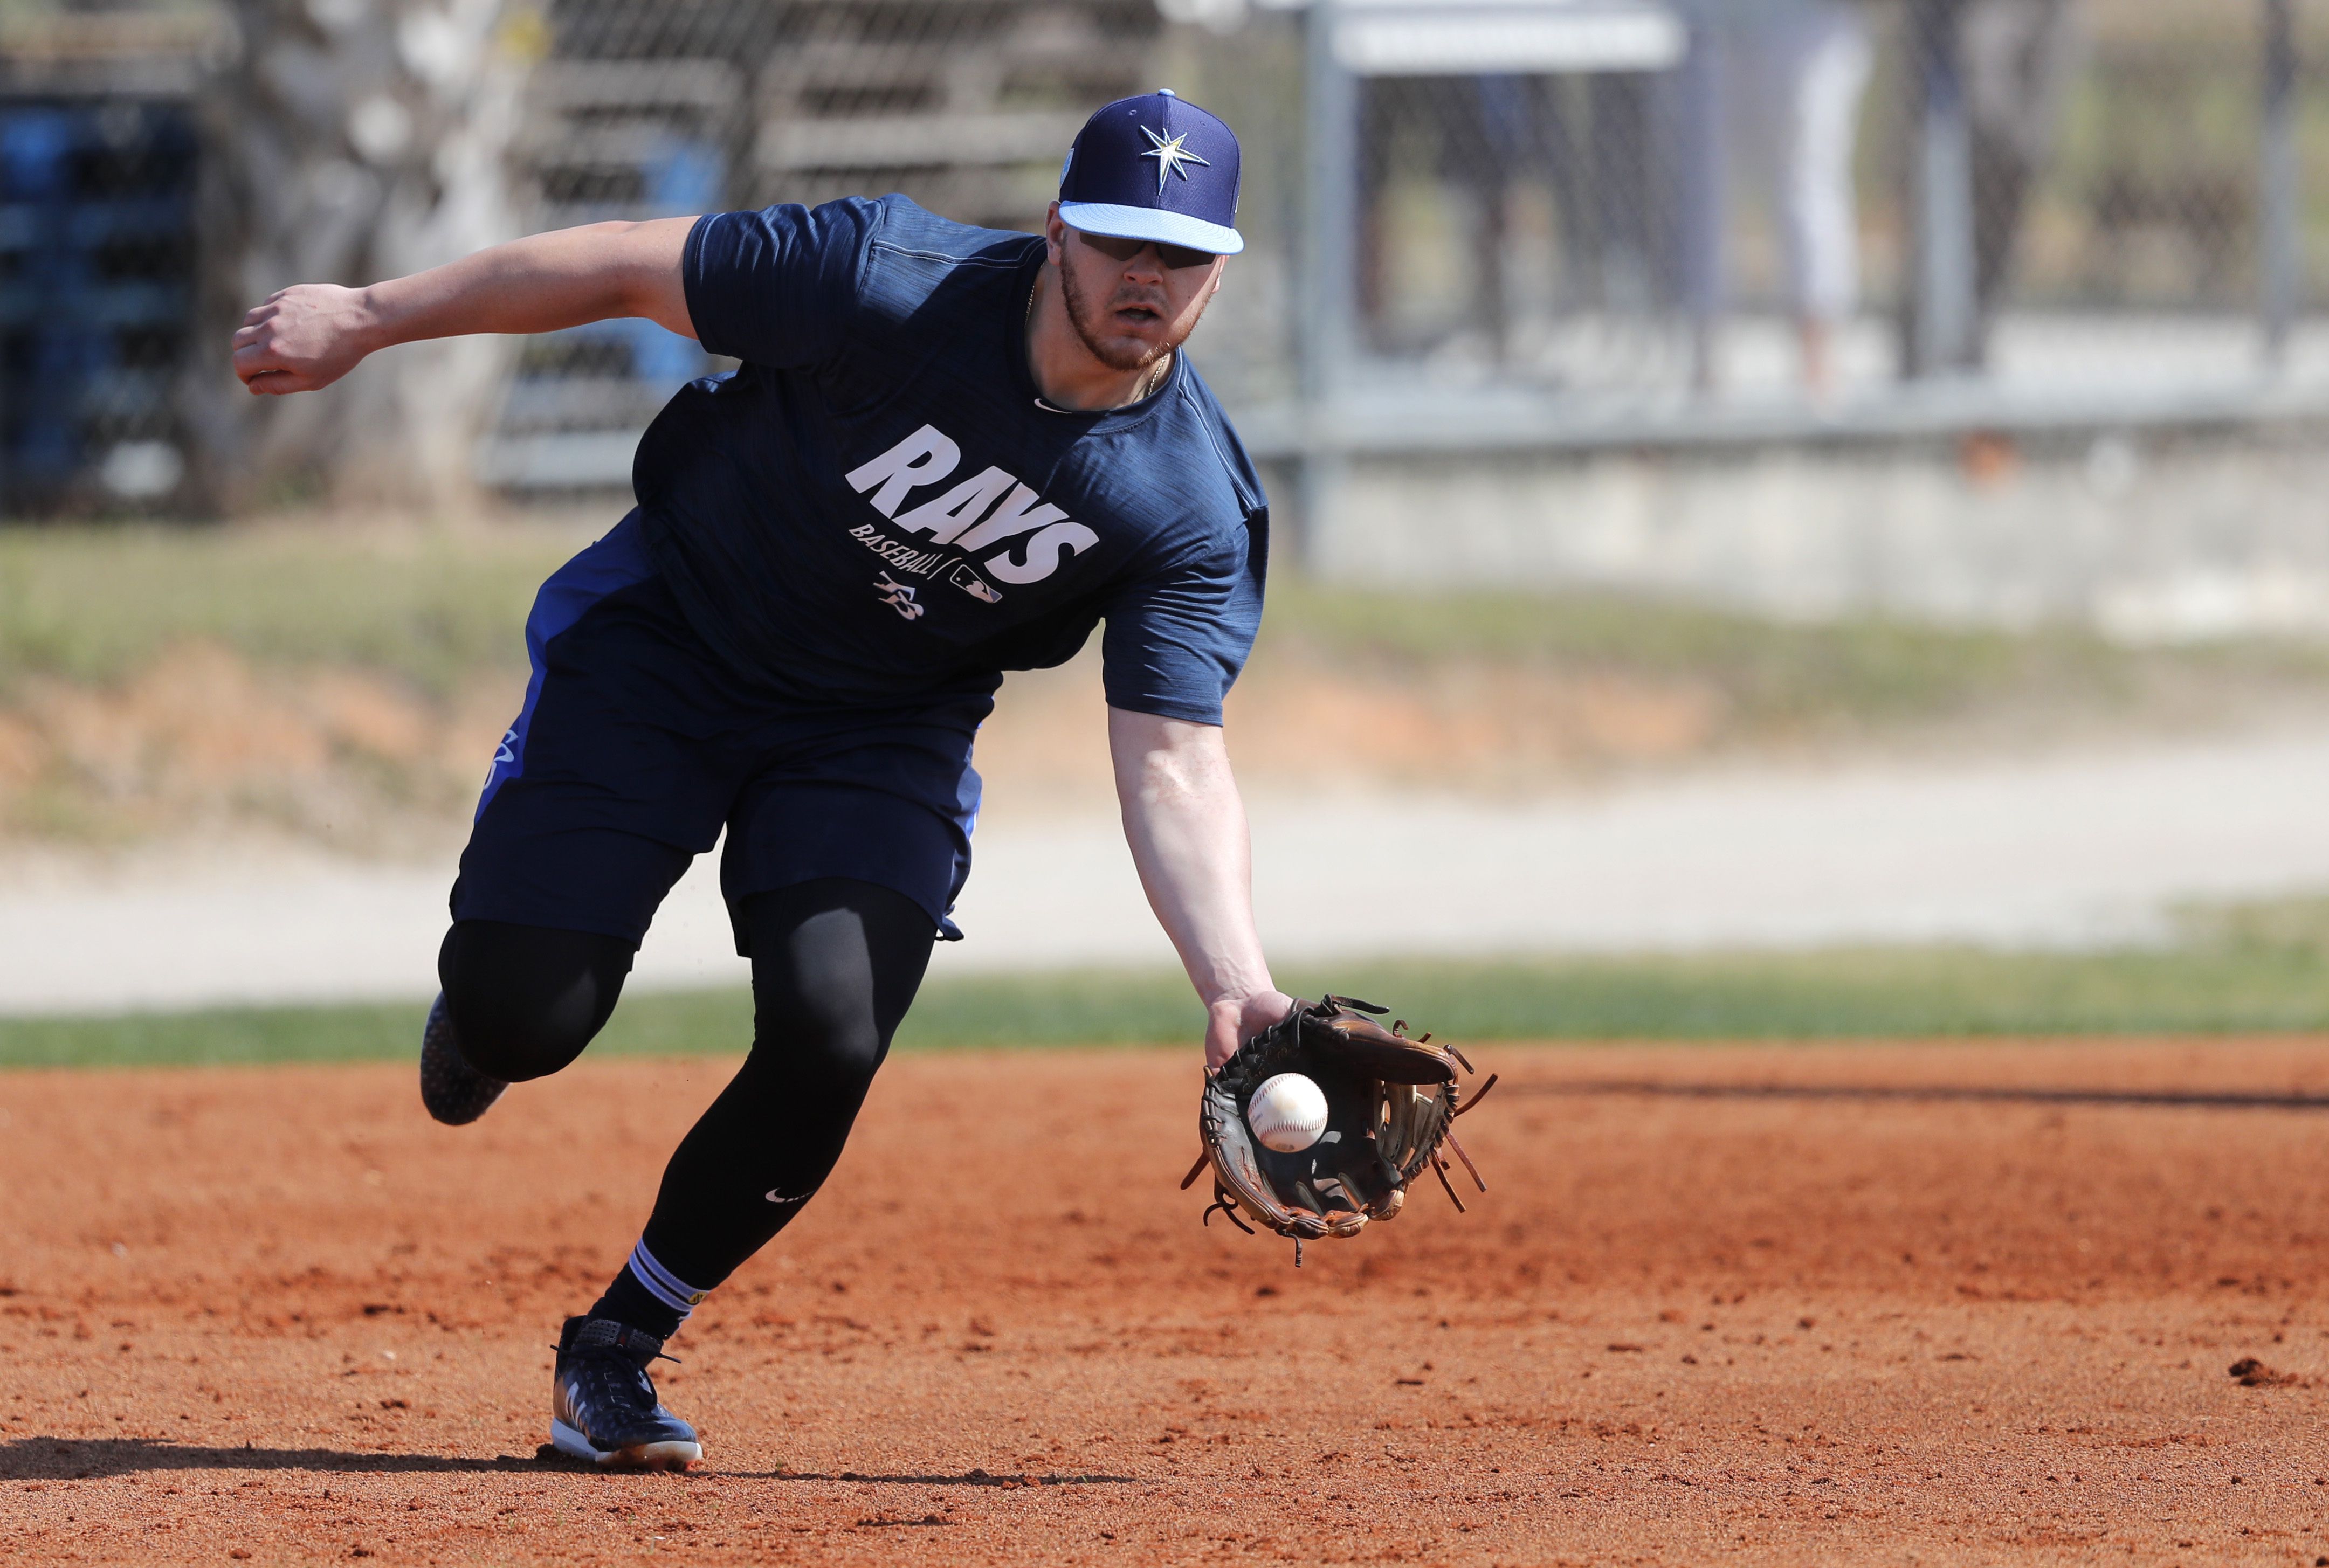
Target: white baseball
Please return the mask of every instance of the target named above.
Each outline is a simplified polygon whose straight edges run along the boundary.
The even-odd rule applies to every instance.
[[[1325,1095],[1315,1081],[1301,1074],[1283,1073],[1266,1079],[1253,1094],[1246,1117],[1254,1133],[1265,1146],[1278,1152],[1299,1152],[1316,1142],[1327,1125],[1328,1109]]]

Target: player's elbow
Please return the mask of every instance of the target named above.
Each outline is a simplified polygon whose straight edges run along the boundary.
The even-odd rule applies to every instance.
[[[1164,754],[1145,757],[1128,775],[1119,773],[1118,792],[1127,808],[1146,812],[1185,810],[1202,800],[1205,793],[1202,779],[1181,760]]]
[[[1163,747],[1139,755],[1131,767],[1118,769],[1118,793],[1127,809],[1146,813],[1186,813],[1210,812],[1233,803],[1238,796],[1224,753],[1216,746],[1197,746]]]

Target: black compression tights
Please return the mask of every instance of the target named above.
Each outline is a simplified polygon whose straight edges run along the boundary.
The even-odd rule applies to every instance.
[[[460,1055],[477,1071],[511,1083],[545,1076],[570,1065],[608,1019],[633,962],[633,945],[621,938],[597,934],[469,919],[454,924],[440,949],[438,972]]]
[[[900,893],[856,880],[824,879],[752,897],[744,906],[755,997],[755,1036],[749,1059],[684,1140],[669,1163],[643,1240],[662,1267],[700,1291],[715,1287],[796,1216],[837,1161],[856,1114],[922,978],[935,934],[929,915]],[[552,1073],[570,1062],[609,1015],[630,962],[628,945],[612,938],[473,921],[456,924],[439,962],[460,1051],[478,1070],[514,1080]]]

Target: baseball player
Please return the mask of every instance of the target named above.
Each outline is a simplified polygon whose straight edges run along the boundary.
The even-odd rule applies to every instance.
[[[1289,1012],[1265,962],[1250,910],[1248,830],[1220,730],[1222,699],[1247,658],[1263,602],[1268,506],[1251,463],[1182,348],[1238,250],[1239,144],[1222,121],[1164,90],[1108,104],[1078,135],[1041,237],[949,222],[898,196],[552,231],[365,289],[297,285],[250,312],[233,341],[237,374],[259,396],[324,389],[378,348],[467,333],[540,333],[612,317],[647,317],[742,366],[686,386],[653,422],[636,455],[636,510],[543,584],[526,625],[533,675],[492,765],[459,869],[420,1056],[423,1103],[444,1123],[475,1121],[510,1084],[564,1068],[606,1023],[656,906],[690,862],[726,831],[721,883],[757,1004],[751,1054],[674,1153],[644,1232],[599,1300],[563,1326],[553,1376],[552,1440],[561,1451],[613,1468],[685,1468],[702,1458],[696,1432],[659,1404],[646,1367],[699,1302],[796,1216],[830,1171],[938,940],[951,940],[981,791],[972,746],[1005,671],[1061,664],[1101,624],[1108,734],[1127,840],[1149,898],[1208,1010],[1208,1063]]]

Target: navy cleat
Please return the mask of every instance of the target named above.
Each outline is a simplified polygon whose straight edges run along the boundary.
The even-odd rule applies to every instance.
[[[684,1471],[701,1460],[702,1450],[694,1430],[662,1406],[646,1366],[662,1355],[663,1340],[612,1319],[575,1317],[566,1320],[558,1347],[553,1377],[552,1446],[560,1452],[610,1469]]]
[[[462,1056],[456,1043],[444,997],[440,991],[425,1023],[420,1055],[420,1091],[425,1108],[435,1121],[448,1125],[465,1125],[481,1118],[508,1087],[507,1083],[476,1072]]]

